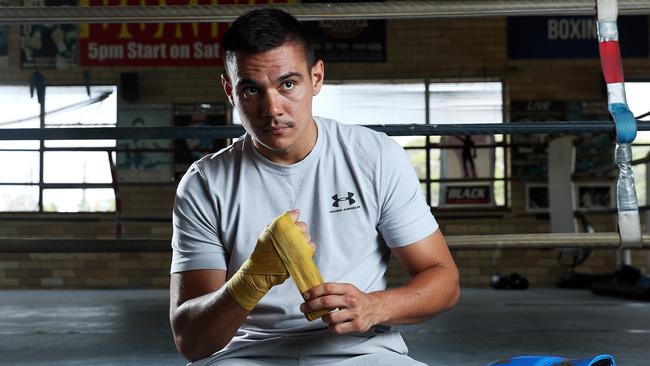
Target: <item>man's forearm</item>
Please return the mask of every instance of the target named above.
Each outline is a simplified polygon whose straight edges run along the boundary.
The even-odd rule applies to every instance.
[[[180,352],[189,360],[194,361],[208,356],[218,351],[227,345],[243,322],[249,312],[239,305],[230,295],[224,285],[218,290],[193,299],[188,300],[181,304],[171,316],[176,345]]]
[[[458,274],[456,267],[450,268],[440,265],[435,265],[413,276],[405,284],[400,287],[383,291],[375,292],[368,294],[375,298],[376,309],[382,309],[376,314],[379,318],[376,323],[395,325],[416,323],[428,319],[452,308],[458,300],[460,293]]]

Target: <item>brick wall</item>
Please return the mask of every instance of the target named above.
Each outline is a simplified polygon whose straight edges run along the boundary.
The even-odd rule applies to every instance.
[[[387,20],[387,62],[370,64],[348,63],[326,65],[326,80],[370,80],[429,79],[433,81],[502,80],[506,93],[504,111],[511,100],[547,99],[560,100],[604,100],[599,60],[508,60],[506,50],[506,22],[504,18],[470,19]],[[3,253],[0,247],[0,288],[120,288],[167,287],[170,253]],[[141,101],[155,103],[180,103],[225,101],[219,81],[220,67],[194,67],[190,68],[91,68],[93,83],[118,83],[120,72],[135,71],[139,73]],[[490,274],[496,271],[507,273],[515,271],[527,276],[534,286],[553,286],[557,276],[567,270],[557,262],[557,251],[525,250],[454,251],[464,286],[488,286]],[[112,235],[115,231],[112,214],[68,215],[69,221],[59,221],[61,215],[18,215],[23,220],[10,220],[17,215],[0,214],[0,236],[72,236],[79,237]],[[443,232],[448,235],[523,233],[549,232],[548,218],[526,214],[524,208],[524,183],[513,182],[509,189],[511,206],[501,217],[480,219],[446,218],[444,212],[437,213]],[[172,208],[174,185],[155,188],[151,186],[126,186],[121,189],[124,201],[125,216],[169,216]],[[12,27],[10,35],[10,57],[8,70],[0,72],[0,82],[7,84],[27,84],[32,71],[19,69],[18,50],[18,27]],[[611,272],[617,265],[617,251],[598,250],[578,269],[593,273]],[[126,235],[168,239],[171,235],[169,223],[148,223],[126,222]],[[49,84],[83,84],[83,69],[71,70],[41,70]],[[650,59],[625,59],[627,79],[645,77],[650,71]],[[613,231],[616,226],[614,217],[592,216],[591,220],[597,231]],[[393,261],[390,270],[390,281],[393,285],[407,280],[407,274]],[[643,251],[633,251],[633,265],[648,269],[647,253]],[[89,221],[75,221],[83,217],[95,218]],[[30,217],[37,217],[39,221],[29,221]]]
[[[169,287],[169,271],[170,253],[17,253],[3,253],[0,262],[0,288],[102,288],[106,289],[125,288],[148,288]]]

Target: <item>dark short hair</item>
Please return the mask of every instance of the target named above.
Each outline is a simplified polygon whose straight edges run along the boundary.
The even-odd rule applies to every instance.
[[[315,55],[306,32],[301,23],[290,14],[279,9],[269,8],[263,8],[250,11],[236,19],[223,37],[222,44],[226,61],[237,52],[250,53],[262,53],[283,45],[287,43],[293,43],[303,47],[306,63],[309,68],[315,63]]]

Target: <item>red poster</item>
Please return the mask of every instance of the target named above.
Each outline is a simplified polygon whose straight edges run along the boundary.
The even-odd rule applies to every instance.
[[[220,45],[223,34],[229,27],[229,23],[144,23],[106,24],[81,24],[79,31],[79,65],[85,66],[218,66],[223,64]],[[115,0],[79,0],[79,6],[154,6],[163,5],[168,6],[254,4],[285,3],[297,2],[290,0]]]

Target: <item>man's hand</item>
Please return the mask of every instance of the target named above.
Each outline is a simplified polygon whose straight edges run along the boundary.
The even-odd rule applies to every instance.
[[[193,361],[206,357],[220,350],[229,343],[246,318],[249,312],[226,291],[226,270],[195,270],[171,274],[170,286],[170,320],[177,348],[188,360]],[[304,222],[299,221],[299,210],[293,210],[288,213],[292,221],[304,236],[313,252],[315,245],[311,240],[307,226]],[[277,282],[284,281],[283,276],[277,276]],[[263,262],[268,261],[268,256],[261,258]],[[255,287],[252,291],[258,292],[259,288]],[[274,284],[270,283],[269,288]]]
[[[300,211],[294,210],[279,216],[260,234],[254,251],[227,283],[227,289],[232,298],[236,301],[246,310],[252,310],[265,294],[274,286],[280,285],[290,276],[292,268],[286,265],[287,253],[303,253],[305,257],[310,259],[314,252],[315,245],[309,245],[311,239],[305,223],[298,221]],[[297,247],[288,248],[287,246],[295,245]]]
[[[392,249],[392,253],[411,275],[410,279],[401,286],[385,290],[365,293],[351,284],[325,283],[314,287],[303,293],[305,300],[299,309],[304,312],[318,310],[331,312],[322,317],[332,333],[341,334],[366,331],[376,324],[392,325],[417,323],[431,318],[450,309],[458,300],[460,293],[457,269],[440,230],[436,230],[433,234],[412,244]]]
[[[301,231],[305,234],[305,238],[312,250],[314,253],[316,249],[316,245],[313,241],[312,243],[312,238],[310,234],[309,233],[308,228],[305,222],[299,221],[300,210],[299,209],[295,209],[293,210],[288,212],[290,216],[295,223]]]
[[[375,294],[364,293],[352,284],[330,283],[324,283],[314,287],[303,294],[306,301],[300,306],[300,310],[304,313],[320,310],[326,310],[331,312],[322,317],[323,321],[329,325],[329,330],[335,334],[343,334],[353,332],[365,332],[372,326],[381,322],[381,308],[379,300]]]

